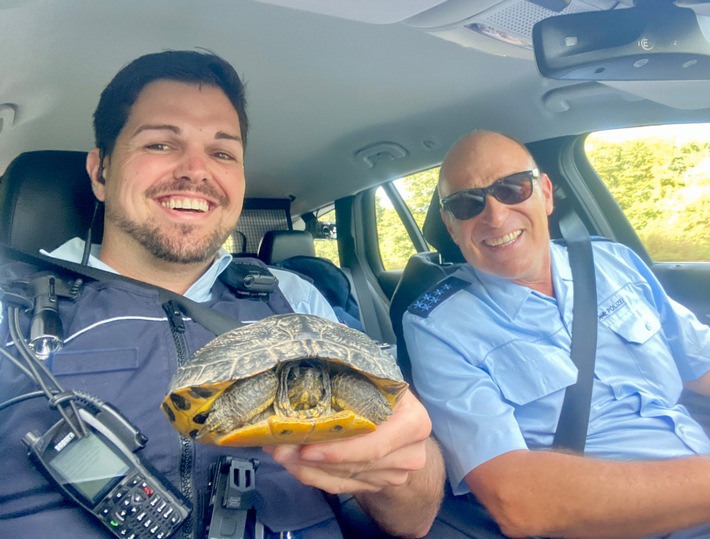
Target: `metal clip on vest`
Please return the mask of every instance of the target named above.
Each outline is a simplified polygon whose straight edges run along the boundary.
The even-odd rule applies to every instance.
[[[212,489],[210,499],[211,515],[207,539],[225,539],[230,538],[245,539],[249,511],[254,509],[255,489],[255,473],[259,463],[257,459],[242,459],[223,455],[214,466],[214,471],[212,475]],[[254,539],[264,539],[264,527],[255,517]]]

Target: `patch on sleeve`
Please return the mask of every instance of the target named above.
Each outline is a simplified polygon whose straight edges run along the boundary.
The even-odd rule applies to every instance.
[[[470,283],[456,277],[448,277],[421,295],[408,307],[408,312],[424,318],[428,316],[432,310],[448,298],[458,291],[470,285]]]

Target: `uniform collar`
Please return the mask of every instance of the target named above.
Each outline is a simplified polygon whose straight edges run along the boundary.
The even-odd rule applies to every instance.
[[[476,280],[480,283],[487,293],[494,304],[505,311],[512,320],[516,317],[529,297],[533,290],[525,286],[520,285],[509,280],[492,275],[479,270],[467,264],[464,271],[468,274],[469,279]]]
[[[196,302],[204,302],[211,300],[211,290],[219,275],[228,267],[232,260],[232,255],[225,250],[220,248],[215,257],[214,261],[201,277],[189,287],[184,296]],[[52,257],[77,263],[81,262],[85,243],[83,239],[77,237],[68,241],[49,253],[43,250],[40,252]],[[88,263],[90,267],[114,273],[119,273],[101,261],[98,257],[100,253],[100,245],[94,244],[91,248],[91,252]]]
[[[555,242],[551,242],[551,261],[552,267],[553,285],[556,278],[565,281],[572,281],[572,274],[566,247],[562,244]]]
[[[573,285],[572,274],[567,250],[565,245],[555,242],[551,242],[551,258],[553,286],[555,291],[556,300],[559,310],[567,328],[571,332],[572,317],[573,313]]]
[[[234,257],[225,250],[220,248],[215,257],[214,261],[204,274],[188,289],[184,295],[188,298],[198,302],[210,301],[212,287],[219,276],[229,265]]]
[[[532,294],[542,298],[543,295],[526,286],[515,283],[509,280],[486,273],[467,264],[463,268],[464,275],[473,282],[478,281],[487,292],[493,303],[505,311],[511,319],[515,319]],[[563,246],[551,242],[551,266],[553,285],[558,296],[561,290],[567,290],[567,285],[561,286],[563,282],[571,282],[572,278],[566,250]]]

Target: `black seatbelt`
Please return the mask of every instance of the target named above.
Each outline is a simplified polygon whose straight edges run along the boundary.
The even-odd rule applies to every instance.
[[[559,224],[562,235],[566,242],[573,281],[573,309],[571,358],[578,370],[577,382],[571,386],[567,387],[553,443],[554,448],[569,449],[583,454],[587,434],[593,384],[597,337],[597,299],[595,273],[591,241],[588,231],[577,214],[570,207],[560,219]]]
[[[0,257],[4,260],[13,260],[26,263],[44,269],[58,271],[62,270],[98,281],[108,281],[112,280],[128,282],[146,288],[157,290],[162,304],[171,301],[179,305],[182,312],[196,322],[217,335],[244,325],[243,323],[227,315],[215,310],[210,309],[181,295],[160,287],[114,273],[41,254],[31,254],[0,243]]]

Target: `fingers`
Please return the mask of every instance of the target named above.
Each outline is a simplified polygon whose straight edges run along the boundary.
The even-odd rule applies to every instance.
[[[406,484],[412,466],[401,465],[402,461],[394,453],[391,458],[389,457],[368,465],[364,464],[349,465],[341,464],[330,465],[322,464],[313,464],[302,461],[290,462],[283,466],[302,483],[336,494],[348,492],[352,493],[361,492],[378,492],[384,488]],[[413,460],[405,456],[404,460],[410,461]]]
[[[412,444],[423,443],[431,432],[431,422],[422,404],[407,390],[394,410],[393,414],[372,433],[356,438],[310,445],[301,447],[301,459],[312,462],[345,463],[374,461]]]
[[[401,470],[407,472],[419,469],[426,463],[426,453],[425,442],[406,446],[376,459],[360,459],[351,461],[329,462],[322,460],[307,459],[302,456],[303,450],[300,446],[286,445],[264,448],[267,452],[271,453],[275,461],[287,467],[298,465],[316,467],[326,472],[343,477],[359,474],[389,470]],[[314,456],[310,452],[309,457]]]
[[[286,445],[264,448],[269,453],[302,483],[322,489],[331,493],[356,492],[376,492],[384,488],[404,484],[411,472],[421,469],[426,463],[426,442],[431,430],[431,423],[423,407],[411,393],[406,392],[392,415],[373,432],[361,437],[333,442],[313,444],[304,446]]]

